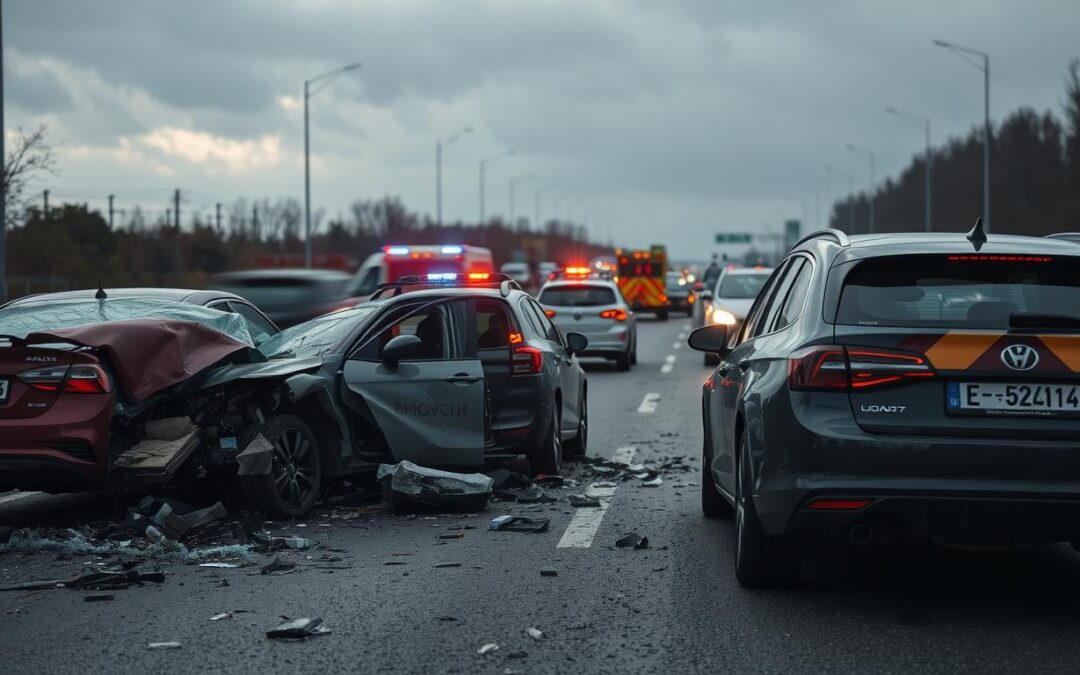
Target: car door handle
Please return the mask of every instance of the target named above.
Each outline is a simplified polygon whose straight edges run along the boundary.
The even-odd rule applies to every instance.
[[[446,382],[461,384],[465,384],[477,382],[481,379],[479,376],[472,376],[465,373],[458,373],[451,377],[446,378]]]

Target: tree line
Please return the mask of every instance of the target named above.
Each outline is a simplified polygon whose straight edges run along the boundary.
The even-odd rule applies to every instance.
[[[991,174],[990,205],[993,232],[1031,235],[1080,230],[1080,60],[1074,58],[1066,72],[1062,120],[1049,111],[1040,112],[1027,107],[1016,110],[993,127],[990,139]],[[932,229],[936,231],[965,231],[971,227],[983,209],[983,133],[980,126],[963,137],[949,139],[944,145],[931,148]],[[889,178],[875,189],[875,231],[919,231],[924,230],[926,158],[921,152],[895,179]],[[869,232],[869,196],[865,191],[834,203],[829,225],[856,234]]]

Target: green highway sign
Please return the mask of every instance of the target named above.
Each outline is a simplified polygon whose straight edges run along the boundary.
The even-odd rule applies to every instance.
[[[715,236],[715,244],[748,244],[752,242],[752,234],[745,232],[730,232],[728,233],[717,233]]]

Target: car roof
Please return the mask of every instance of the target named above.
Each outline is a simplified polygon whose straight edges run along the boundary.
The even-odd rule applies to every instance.
[[[763,275],[767,276],[772,274],[774,268],[770,267],[766,267],[759,269],[756,267],[740,267],[742,268],[737,268],[725,270],[725,274],[734,276],[745,275]]]
[[[988,234],[987,241],[977,248],[966,237],[964,233],[882,233],[880,234],[856,235],[849,237],[850,245],[841,248],[838,261],[880,256],[927,253],[995,255],[1004,255],[1021,253],[1036,255],[1080,255],[1080,244],[1066,240],[1032,236]]]
[[[575,286],[573,287],[587,286],[609,288],[617,287],[613,281],[606,279],[582,279],[578,280],[570,279],[555,279],[545,283],[541,290],[551,287],[561,286]]]
[[[119,288],[115,289],[105,288],[108,298],[146,299],[202,305],[217,300],[229,299],[244,300],[235,294],[223,291],[168,288]],[[36,294],[16,299],[7,304],[7,306],[23,306],[33,304],[44,304],[57,301],[77,299],[94,299],[99,289],[82,289],[69,291]]]

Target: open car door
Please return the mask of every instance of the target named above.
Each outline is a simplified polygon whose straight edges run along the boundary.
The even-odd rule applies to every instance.
[[[395,461],[407,460],[426,466],[481,466],[484,462],[485,426],[485,384],[482,363],[474,356],[469,357],[465,348],[475,337],[469,333],[476,328],[467,320],[469,307],[466,301],[428,298],[415,303],[400,303],[391,308],[361,339],[344,363],[343,386],[356,396],[342,397],[353,406],[365,406],[383,434]],[[401,336],[414,336],[419,339],[413,351],[396,359],[386,359],[384,349],[390,341]]]

